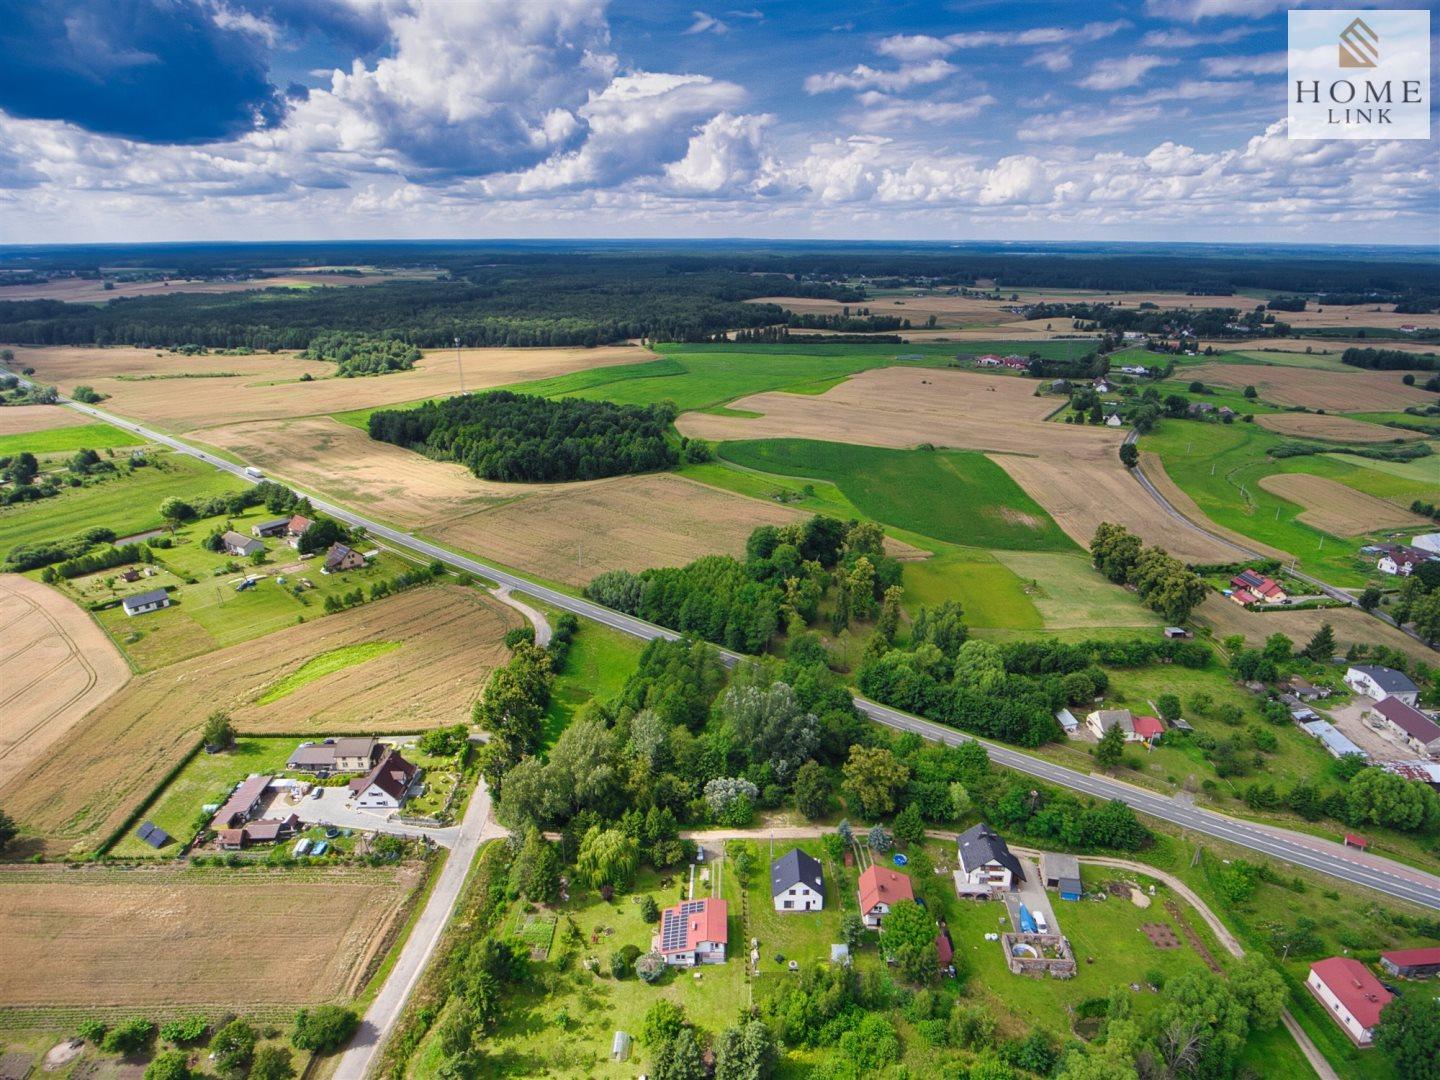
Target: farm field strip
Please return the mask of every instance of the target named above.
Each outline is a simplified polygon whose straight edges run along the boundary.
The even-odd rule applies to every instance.
[[[419,869],[409,866],[398,869],[333,871],[299,876],[285,872],[148,869],[120,873],[89,869],[62,875],[18,869],[0,870],[0,945],[7,958],[7,975],[0,983],[0,1007],[79,1006],[164,1006],[249,1008],[273,1004],[300,1005],[351,1000],[419,881]]]
[[[1065,550],[1072,547],[1041,507],[984,455],[964,452],[894,450],[835,442],[783,438],[722,443],[719,456],[745,468],[835,483],[847,498],[872,519],[946,542],[984,548],[1010,548],[1022,550]],[[929,497],[919,503],[900,497],[904,492],[926,491]]]
[[[1341,483],[1324,477],[1300,473],[1275,473],[1260,478],[1259,483],[1262,488],[1282,498],[1303,506],[1299,519],[1325,532],[1341,537],[1362,535],[1379,529],[1396,528],[1425,529],[1429,524],[1428,520],[1383,500],[1352,489]]]
[[[1257,414],[1256,423],[1270,430],[1289,436],[1350,443],[1371,443],[1413,441],[1424,437],[1420,433],[1386,427],[1361,420],[1332,414],[1290,413]]]
[[[1184,369],[1189,378],[1241,389],[1247,385],[1254,385],[1262,399],[1285,405],[1296,405],[1336,412],[1384,411],[1433,402],[1433,397],[1417,387],[1404,386],[1400,372],[1372,371],[1357,368],[1340,371],[1317,370],[1298,367],[1208,363]]]
[[[0,788],[34,762],[91,710],[120,690],[131,677],[130,670],[111,641],[81,609],[53,590],[21,575],[0,574]]]
[[[7,436],[40,432],[54,429],[90,425],[96,423],[83,415],[59,405],[0,405],[0,436]]]
[[[457,393],[462,383],[467,390],[497,387],[610,364],[631,363],[654,354],[629,345],[586,349],[463,349],[458,362],[455,350],[431,350],[410,370],[374,377],[334,378],[334,364],[300,360],[292,354],[188,357],[137,349],[29,348],[17,350],[17,362],[36,368],[35,381],[58,385],[64,394],[83,382],[110,396],[106,409],[172,432],[186,432],[215,425],[324,414],[412,402]],[[244,371],[231,377],[129,381],[115,377],[184,372]]]
[[[487,674],[504,656],[503,635],[519,622],[519,616],[478,591],[451,586],[424,586],[139,676],[101,706],[58,749],[0,786],[0,804],[51,853],[93,849],[108,837],[159,781],[193,749],[205,716],[215,708],[229,711],[237,728],[247,733],[306,735],[415,732],[465,720]],[[266,706],[256,702],[268,687],[296,672],[307,660],[345,646],[398,639],[403,646],[312,681]]]

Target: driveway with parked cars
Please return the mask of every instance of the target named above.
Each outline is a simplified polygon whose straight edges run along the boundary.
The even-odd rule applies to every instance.
[[[449,848],[455,846],[460,830],[459,825],[442,828],[427,828],[398,821],[392,818],[394,812],[354,808],[348,787],[317,787],[294,803],[283,794],[277,795],[267,816],[284,816],[292,812],[308,825],[324,825],[364,832],[376,832],[412,838],[426,838],[441,846]],[[317,790],[320,794],[318,798],[312,796]]]

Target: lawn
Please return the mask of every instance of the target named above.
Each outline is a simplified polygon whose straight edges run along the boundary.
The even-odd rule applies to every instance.
[[[589,890],[547,910],[557,918],[554,940],[547,959],[534,961],[531,984],[507,994],[499,1027],[485,1039],[487,1076],[633,1077],[648,1054],[640,1039],[645,1011],[660,997],[682,1005],[689,1020],[713,1032],[734,1022],[750,997],[744,970],[740,890],[727,866],[720,874],[722,895],[730,901],[729,933],[731,958],[726,963],[689,970],[668,971],[657,984],[647,985],[632,973],[617,981],[609,972],[609,954],[628,944],[648,951],[656,925],[643,921],[639,898],[649,894],[661,908],[677,902],[688,881],[688,866],[662,874],[642,868],[631,889],[608,903]],[[522,900],[505,917],[503,925],[517,940],[535,945],[544,930],[542,909],[527,911]],[[408,1077],[432,1077],[442,1057],[434,1032],[444,1023],[442,1015],[411,1060]],[[623,1030],[635,1036],[631,1059],[623,1064],[608,1060],[614,1031]],[[581,965],[586,956],[598,959],[600,971],[593,973]],[[697,872],[695,896],[711,895],[710,887],[701,885]],[[567,944],[578,934],[578,951]]]
[[[18,545],[65,538],[92,527],[107,527],[121,537],[164,526],[158,507],[168,497],[177,496],[191,502],[201,502],[213,496],[240,491],[244,485],[239,480],[187,456],[159,452],[152,455],[150,465],[72,489],[64,487],[56,497],[0,508],[0,552]]]
[[[254,773],[273,774],[281,772],[299,740],[291,738],[264,738],[240,737],[232,751],[215,754],[200,752],[193,756],[144,810],[142,820],[152,821],[168,832],[176,842],[158,852],[163,856],[177,856],[182,844],[190,839],[196,819],[204,805],[223,802],[235,785]],[[155,856],[157,852],[137,838],[132,829],[111,850],[111,854],[122,857]]]
[[[898,450],[803,439],[765,439],[722,443],[717,451],[724,460],[759,471],[834,483],[850,502],[874,520],[935,539],[973,547],[1036,551],[1075,551],[1075,545],[1036,502],[983,453],[963,451]]]
[[[25,451],[38,455],[74,451],[84,448],[100,450],[141,445],[146,441],[134,433],[99,421],[76,426],[52,428],[34,432],[0,436],[0,456],[9,456]]]
[[[1038,611],[1046,629],[1070,629],[1116,627],[1152,628],[1164,624],[1162,618],[1142,605],[1134,593],[1111,584],[1095,569],[1084,555],[1017,551],[997,551],[994,557],[1021,579],[1026,597]]]
[[[1038,629],[1046,625],[1034,600],[1027,592],[1025,582],[997,556],[983,550],[937,545],[938,550],[930,559],[905,563],[903,568],[904,604],[906,610],[913,618],[921,607],[935,607],[948,600],[955,600],[962,604],[967,625],[974,628]]]
[[[593,699],[604,702],[614,700],[637,664],[646,643],[632,636],[588,620],[582,620],[571,643],[564,667],[557,675],[545,719],[541,741],[542,748],[550,746],[584,704]]]
[[[374,658],[399,647],[403,643],[396,641],[373,641],[340,647],[321,654],[307,661],[294,672],[273,684],[256,700],[256,704],[265,705],[281,699],[317,679]]]
[[[1342,453],[1324,454],[1323,459],[1336,461],[1352,466],[1352,470],[1336,478],[1360,490],[1386,498],[1424,497],[1428,499],[1440,497],[1440,456],[1434,455],[1405,462],[1385,461]],[[1376,477],[1375,472],[1407,482],[1403,484],[1388,484]]]

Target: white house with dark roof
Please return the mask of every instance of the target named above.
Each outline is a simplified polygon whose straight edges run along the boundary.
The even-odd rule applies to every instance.
[[[259,539],[245,536],[232,530],[226,530],[221,537],[221,542],[226,553],[232,556],[241,557],[247,557],[257,552],[265,551],[265,545]]]
[[[357,808],[370,809],[399,809],[410,796],[420,775],[420,768],[409,762],[393,749],[387,749],[378,762],[365,776],[351,781],[349,787]]]
[[[1011,853],[1006,843],[988,824],[980,823],[958,836],[957,841],[958,868],[954,873],[957,891],[961,896],[989,895],[1014,889],[1025,876],[1018,858]]]
[[[1388,696],[1397,698],[1411,707],[1418,703],[1418,686],[1403,673],[1387,667],[1375,665],[1351,665],[1347,671],[1343,681],[1355,692],[1379,700]]]
[[[772,900],[776,911],[780,913],[817,911],[823,910],[826,893],[820,861],[796,847],[773,861],[771,868]]]
[[[131,617],[161,609],[170,605],[170,596],[164,588],[151,590],[125,597],[122,601],[122,606],[127,616]]]

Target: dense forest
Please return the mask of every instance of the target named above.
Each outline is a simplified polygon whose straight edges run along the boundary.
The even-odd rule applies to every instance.
[[[1402,304],[1403,310],[1424,311],[1440,305],[1436,265],[1417,254],[1410,262],[1364,252],[1348,259],[1320,249],[1303,252],[1138,246],[1130,252],[1106,245],[1069,248],[1035,244],[1033,252],[915,245],[723,244],[352,244],[187,245],[0,249],[0,340],[37,344],[202,345],[221,348],[305,348],[320,333],[392,334],[419,347],[450,345],[456,337],[469,346],[588,346],[639,337],[680,341],[705,340],[719,331],[784,324],[788,316],[776,306],[743,303],[767,296],[807,296],[853,303],[866,300],[867,287],[890,284],[967,288],[978,280],[995,281],[1000,289],[1047,287],[1103,291],[1162,290],[1223,297],[1245,288]],[[399,280],[359,287],[274,288],[229,294],[184,293],[115,299],[98,306],[48,300],[4,301],[4,281],[33,282],[38,272],[93,276],[102,267],[157,268],[174,275],[256,279],[259,285],[278,266],[304,267],[361,264],[440,271],[440,280]]]
[[[412,409],[373,412],[369,420],[370,437],[422,452],[433,459],[462,463],[480,478],[505,482],[552,482],[580,480],[668,469],[677,464],[678,453],[667,439],[667,428],[674,418],[673,410],[663,405],[639,406],[566,398],[554,400],[506,391],[495,391],[426,403]]]
[[[1425,371],[1436,370],[1440,363],[1434,355],[1427,355],[1401,350],[1350,347],[1341,354],[1341,362],[1348,365],[1369,369],[1384,370],[1420,370]]]

